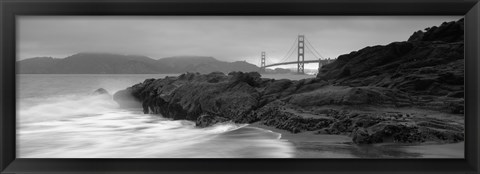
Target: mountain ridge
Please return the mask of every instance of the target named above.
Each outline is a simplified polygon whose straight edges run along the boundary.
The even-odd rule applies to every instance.
[[[177,56],[154,59],[146,56],[138,55],[125,55],[109,53],[102,53],[82,52],[64,58],[42,57],[35,57],[17,61],[20,74],[145,74],[168,73],[178,73],[191,72],[208,73],[218,71],[227,73],[233,71],[258,71],[258,67],[252,64],[242,61],[228,62],[222,61],[210,56]]]

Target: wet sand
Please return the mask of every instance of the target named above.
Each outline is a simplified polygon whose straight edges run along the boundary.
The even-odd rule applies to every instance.
[[[260,123],[254,123],[249,125],[251,127],[255,127],[270,130],[281,134],[281,138],[293,144],[295,147],[294,157],[297,158],[464,158],[464,142],[449,144],[442,144],[426,143],[413,145],[411,144],[389,144],[359,145],[353,144],[351,138],[345,135],[332,135],[316,134],[313,131],[294,134],[288,131],[266,126]]]
[[[420,153],[424,156],[421,157],[428,158],[464,158],[464,146],[465,146],[464,142],[459,142],[461,143],[443,144],[435,144],[425,145],[411,146],[407,146],[403,147],[405,151],[415,153]]]

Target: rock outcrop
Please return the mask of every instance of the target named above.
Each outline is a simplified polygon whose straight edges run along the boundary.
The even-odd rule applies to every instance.
[[[463,79],[464,75],[463,52],[463,20],[460,20],[414,33],[408,41],[394,43],[384,46],[369,47],[339,57],[335,62],[323,67],[317,78],[294,80],[278,80],[262,78],[257,72],[232,72],[227,75],[218,71],[210,74],[186,73],[176,77],[168,77],[161,79],[148,79],[143,82],[116,93],[113,98],[123,107],[141,106],[145,113],[157,114],[176,120],[181,119],[195,121],[198,127],[205,127],[224,122],[247,123],[261,122],[263,124],[296,133],[307,131],[314,131],[319,134],[341,134],[351,136],[354,143],[365,144],[390,142],[403,143],[414,143],[429,142],[450,143],[464,140],[464,127],[463,118],[464,106]]]
[[[408,41],[391,43],[385,46],[377,46],[369,47],[344,55],[339,56],[336,61],[323,67],[317,76],[319,79],[328,80],[337,85],[355,87],[380,87],[397,90],[406,93],[412,97],[417,98],[417,105],[432,109],[441,109],[455,113],[463,114],[464,99],[464,44],[463,40],[464,34],[463,30],[464,24],[463,19],[455,22],[445,22],[441,26],[428,28],[424,31],[417,31],[410,37]]]
[[[103,88],[100,88],[96,90],[92,93],[95,95],[101,95],[105,94],[109,95],[109,92]]]

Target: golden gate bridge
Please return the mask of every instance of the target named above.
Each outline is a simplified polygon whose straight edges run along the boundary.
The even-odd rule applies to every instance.
[[[320,70],[321,67],[334,61],[336,59],[325,58],[316,50],[307,38],[303,35],[299,35],[295,40],[287,53],[281,60],[279,63],[266,64],[266,52],[264,51],[261,52],[261,61],[260,72],[265,72],[267,67],[279,66],[282,65],[297,64],[297,73],[301,74],[305,74],[305,69],[304,65],[310,63],[318,63],[318,69]],[[313,60],[305,60],[305,53],[309,52],[316,58]],[[291,61],[289,60],[296,51],[297,55],[297,61]]]

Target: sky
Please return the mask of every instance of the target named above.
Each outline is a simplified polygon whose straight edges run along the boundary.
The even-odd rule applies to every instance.
[[[384,45],[397,41],[405,41],[413,32],[433,26],[437,26],[446,21],[458,20],[462,16],[19,16],[17,22],[17,60],[35,57],[48,57],[63,58],[81,52],[94,52],[133,55],[144,55],[155,59],[174,56],[211,56],[223,61],[245,61],[260,66],[261,51],[266,51],[266,64],[277,63],[286,57],[288,61],[296,61],[296,53],[289,57],[286,55],[299,34],[303,35],[320,54],[323,58],[334,58],[369,46]],[[305,60],[314,60],[319,58],[306,50]],[[314,69],[319,65],[310,64],[305,67]],[[297,65],[279,67],[286,68],[292,68]]]

